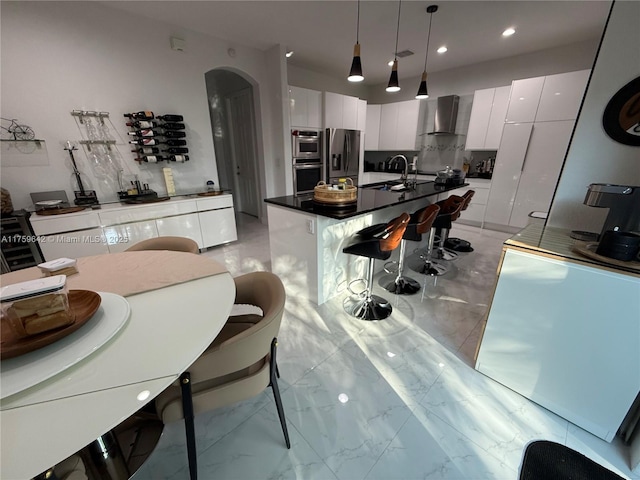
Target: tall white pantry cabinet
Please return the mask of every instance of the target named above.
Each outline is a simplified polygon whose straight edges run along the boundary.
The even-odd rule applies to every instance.
[[[527,225],[529,213],[533,211],[547,212],[557,183],[589,76],[590,69],[562,74],[518,80],[512,83],[506,118],[491,184],[484,222],[488,224],[506,225],[521,228]]]

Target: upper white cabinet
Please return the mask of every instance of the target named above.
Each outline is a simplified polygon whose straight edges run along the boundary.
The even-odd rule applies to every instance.
[[[505,122],[510,123],[552,121],[561,120],[575,120],[584,94],[589,76],[591,70],[578,71],[513,81],[511,89],[508,109]]]
[[[367,104],[366,100],[357,99],[357,116],[356,129],[362,132],[366,132],[367,118]]]
[[[572,72],[548,76],[545,79],[535,120],[536,122],[562,120],[575,120],[585,91],[590,72],[590,70]]]
[[[510,86],[485,89],[476,91],[474,96],[468,131],[466,139],[466,150],[497,150],[501,141],[502,132],[509,103]]]
[[[366,108],[366,119],[365,142],[365,150],[379,150],[379,138],[381,114],[381,105],[376,105],[368,104]]]
[[[331,92],[324,92],[324,124],[325,128],[334,128],[357,129],[358,125],[358,120],[359,98],[348,96]]]
[[[513,81],[511,88],[509,104],[506,117],[504,121],[508,123],[531,122],[535,121],[536,114],[544,83],[545,77],[531,78]]]
[[[290,127],[309,128],[322,128],[322,92],[293,86],[289,86]]]
[[[378,150],[416,150],[418,120],[420,104],[418,100],[409,100],[411,101],[398,102],[381,105]]]

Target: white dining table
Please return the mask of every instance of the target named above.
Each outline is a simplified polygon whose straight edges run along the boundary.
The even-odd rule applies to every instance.
[[[54,376],[0,400],[0,478],[7,480],[29,479],[41,473],[89,444],[125,420],[153,399],[180,376],[196,360],[219,333],[230,313],[235,297],[235,287],[232,276],[223,266],[203,256],[180,252],[148,251],[144,252],[125,252],[78,259],[79,273],[68,277],[67,282],[70,289],[84,289],[121,295],[129,304],[130,316],[116,334],[93,352]],[[0,276],[0,282],[4,285],[40,277],[41,273],[36,267]],[[2,365],[0,361],[0,392],[2,388]]]

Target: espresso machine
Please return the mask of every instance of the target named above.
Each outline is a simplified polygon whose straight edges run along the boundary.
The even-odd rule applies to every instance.
[[[608,230],[640,233],[640,186],[630,186],[595,183],[589,185],[587,194],[583,203],[586,205],[599,208],[609,208],[609,212],[607,216],[600,234],[600,238]]]

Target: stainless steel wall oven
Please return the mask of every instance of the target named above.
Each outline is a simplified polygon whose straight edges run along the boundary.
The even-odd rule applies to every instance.
[[[316,130],[312,131],[306,131],[292,130],[292,146],[293,190],[295,196],[311,193],[318,182],[325,179],[324,164],[322,154],[322,132]]]

